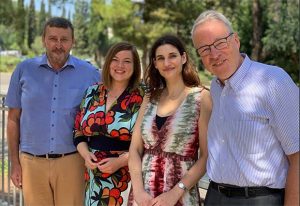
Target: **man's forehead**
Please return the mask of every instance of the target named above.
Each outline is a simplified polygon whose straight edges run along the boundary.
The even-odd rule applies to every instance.
[[[50,35],[63,35],[61,34],[67,35],[65,34],[69,35],[68,34],[72,35],[72,30],[69,28],[58,27],[52,26],[53,27],[48,26],[46,29],[46,36],[48,33],[48,35],[52,34]],[[61,30],[58,32],[56,31]]]

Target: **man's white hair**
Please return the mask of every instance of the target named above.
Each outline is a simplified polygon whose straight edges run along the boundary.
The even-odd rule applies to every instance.
[[[234,32],[230,21],[222,14],[214,10],[207,10],[200,14],[196,20],[195,21],[191,31],[191,33],[192,37],[197,26],[207,21],[212,20],[217,20],[223,22],[226,26],[228,28],[229,32]]]

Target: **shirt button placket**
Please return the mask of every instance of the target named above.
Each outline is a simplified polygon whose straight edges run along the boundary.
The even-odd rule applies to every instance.
[[[58,104],[58,97],[59,91],[58,93],[59,83],[58,85],[59,79],[59,72],[55,72],[53,84],[52,89],[53,93],[52,94],[51,114],[50,128],[50,132],[49,136],[50,140],[50,153],[52,153],[54,152],[55,144],[55,140],[56,136],[55,132],[56,130],[56,126],[57,112],[56,112]]]

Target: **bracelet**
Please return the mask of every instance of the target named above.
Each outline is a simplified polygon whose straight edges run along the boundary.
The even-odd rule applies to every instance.
[[[188,191],[187,187],[185,186],[183,182],[180,181],[178,184],[178,187],[183,190],[186,191]]]

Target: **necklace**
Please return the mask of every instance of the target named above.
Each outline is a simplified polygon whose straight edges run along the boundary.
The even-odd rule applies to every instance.
[[[167,94],[166,93],[167,98],[171,99],[172,100],[179,98],[184,92],[185,88],[184,86],[183,89],[179,90],[179,92],[176,92],[175,94],[175,92],[171,94]],[[167,93],[167,91],[165,92]]]

